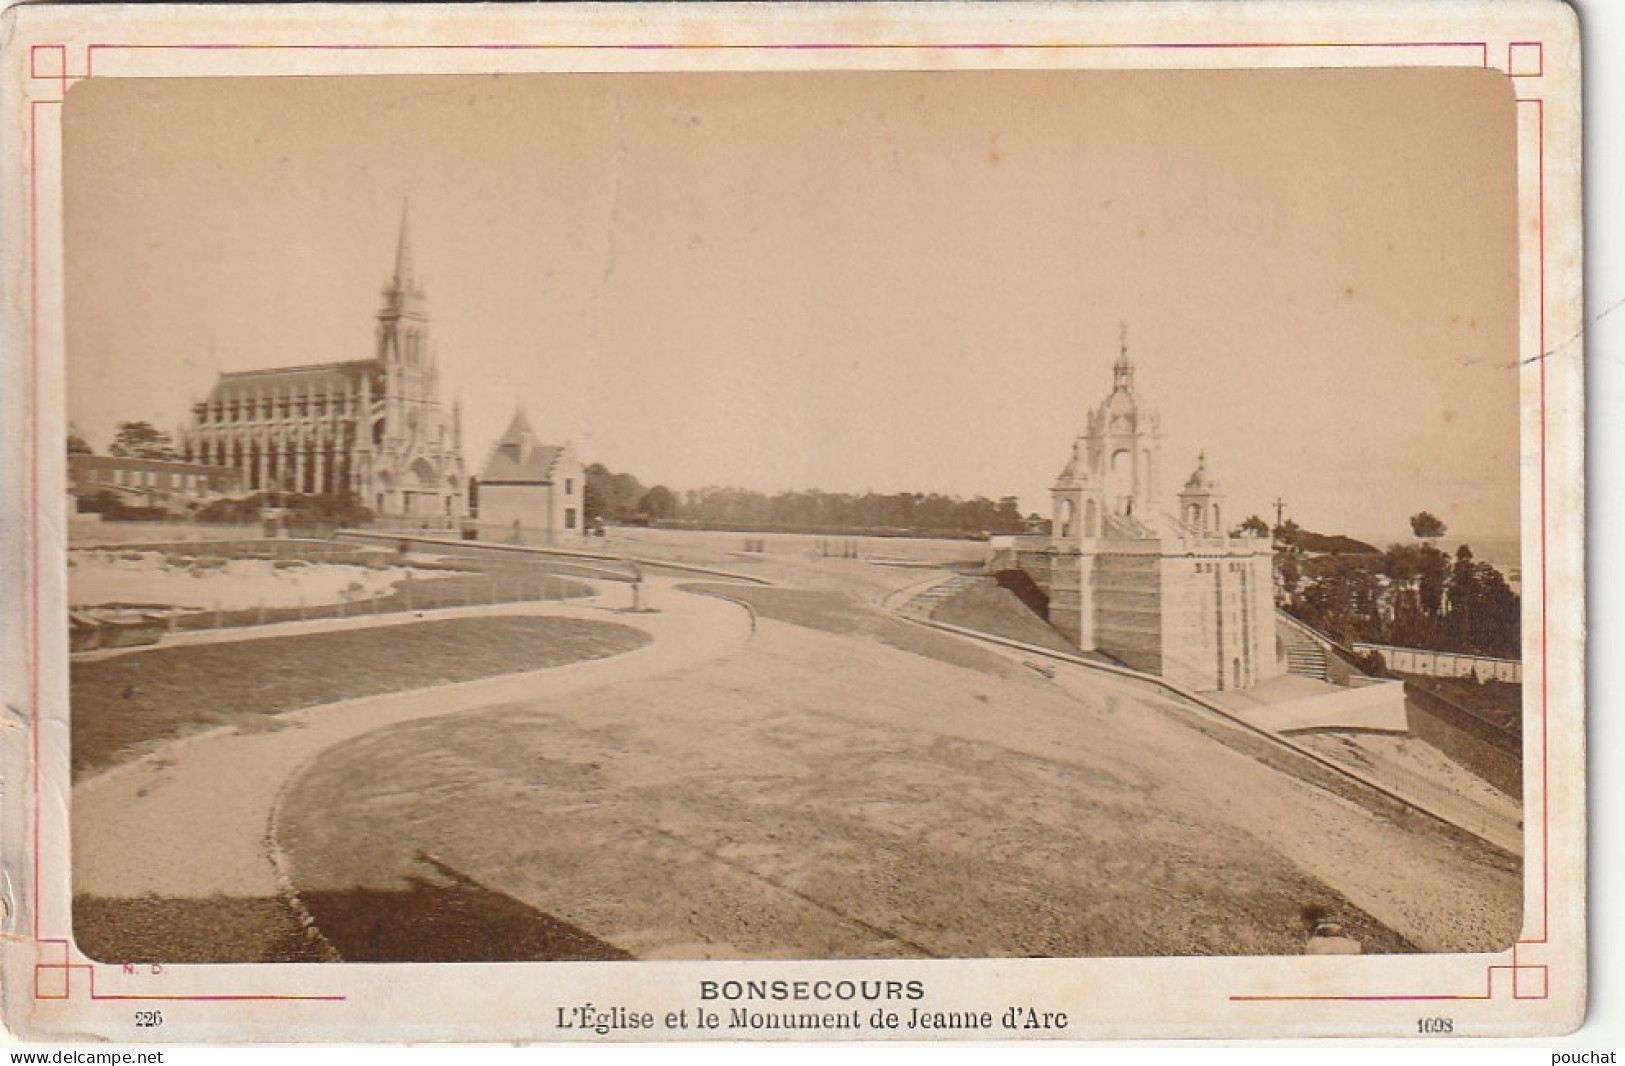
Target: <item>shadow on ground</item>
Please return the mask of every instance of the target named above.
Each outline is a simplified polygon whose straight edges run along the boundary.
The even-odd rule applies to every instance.
[[[326,939],[346,962],[400,962],[601,961],[631,959],[631,955],[575,926],[482,885],[429,855],[417,856],[423,873],[408,876],[405,890],[361,888],[306,893],[300,897]]]
[[[258,962],[317,962],[329,957],[315,940],[309,937],[287,903],[281,899],[218,896],[201,899],[179,899],[155,897],[119,898],[80,896],[73,901],[74,940],[81,951],[92,960],[114,965],[132,963],[192,964]]]
[[[80,896],[74,902],[75,942],[86,956],[106,964],[149,963],[321,962],[339,960],[353,962],[402,962],[603,961],[631,959],[633,955],[570,924],[478,883],[431,856],[419,854],[416,869],[402,889],[359,888],[311,893],[300,898],[320,929],[320,938],[307,932],[288,902],[272,898],[216,897],[194,900],[151,897],[122,899]]]

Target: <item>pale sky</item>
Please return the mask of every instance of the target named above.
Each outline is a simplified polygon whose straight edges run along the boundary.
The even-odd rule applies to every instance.
[[[1518,500],[1514,102],[1505,77],[1479,70],[1425,71],[784,73],[83,81],[71,91],[64,116],[70,417],[101,451],[122,418],[176,426],[219,371],[370,357],[380,290],[390,271],[403,202],[410,200],[415,260],[426,287],[445,400],[461,395],[471,474],[521,401],[540,434],[650,483],[1021,496],[1023,509],[1048,512],[1047,490],[1091,408],[1109,391],[1120,323],[1126,323],[1140,394],[1163,414],[1166,508],[1203,449],[1237,519],[1284,496],[1290,516],[1312,528],[1393,540],[1421,508],[1439,513],[1457,534],[1516,536]]]

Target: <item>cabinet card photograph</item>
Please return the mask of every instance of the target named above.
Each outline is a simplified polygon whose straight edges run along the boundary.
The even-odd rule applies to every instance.
[[[1586,1005],[1578,38],[1562,3],[1507,4],[1185,4],[588,8],[131,8],[115,34],[78,8],[10,10],[4,79],[7,259],[5,472],[6,668],[6,1020],[24,1036],[125,1042],[945,1040],[1536,1035],[1571,1031]]]

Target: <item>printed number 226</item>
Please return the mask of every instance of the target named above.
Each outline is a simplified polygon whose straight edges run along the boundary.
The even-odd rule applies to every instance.
[[[134,1022],[136,1027],[145,1028],[158,1027],[163,1024],[162,1012],[157,1010],[151,1011],[138,1011],[134,1013]]]

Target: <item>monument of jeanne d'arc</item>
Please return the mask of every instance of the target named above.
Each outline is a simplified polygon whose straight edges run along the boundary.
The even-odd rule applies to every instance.
[[[1050,622],[1083,650],[1104,652],[1131,667],[1152,672],[1199,692],[1247,687],[1285,671],[1276,654],[1271,540],[1229,536],[1223,525],[1223,498],[1203,456],[1177,496],[1177,511],[1165,512],[1159,486],[1162,469],[1160,418],[1135,390],[1133,365],[1125,342],[1114,365],[1112,391],[1091,413],[1052,489],[1052,530],[1048,536],[1018,538],[1017,562],[1050,597]]]

